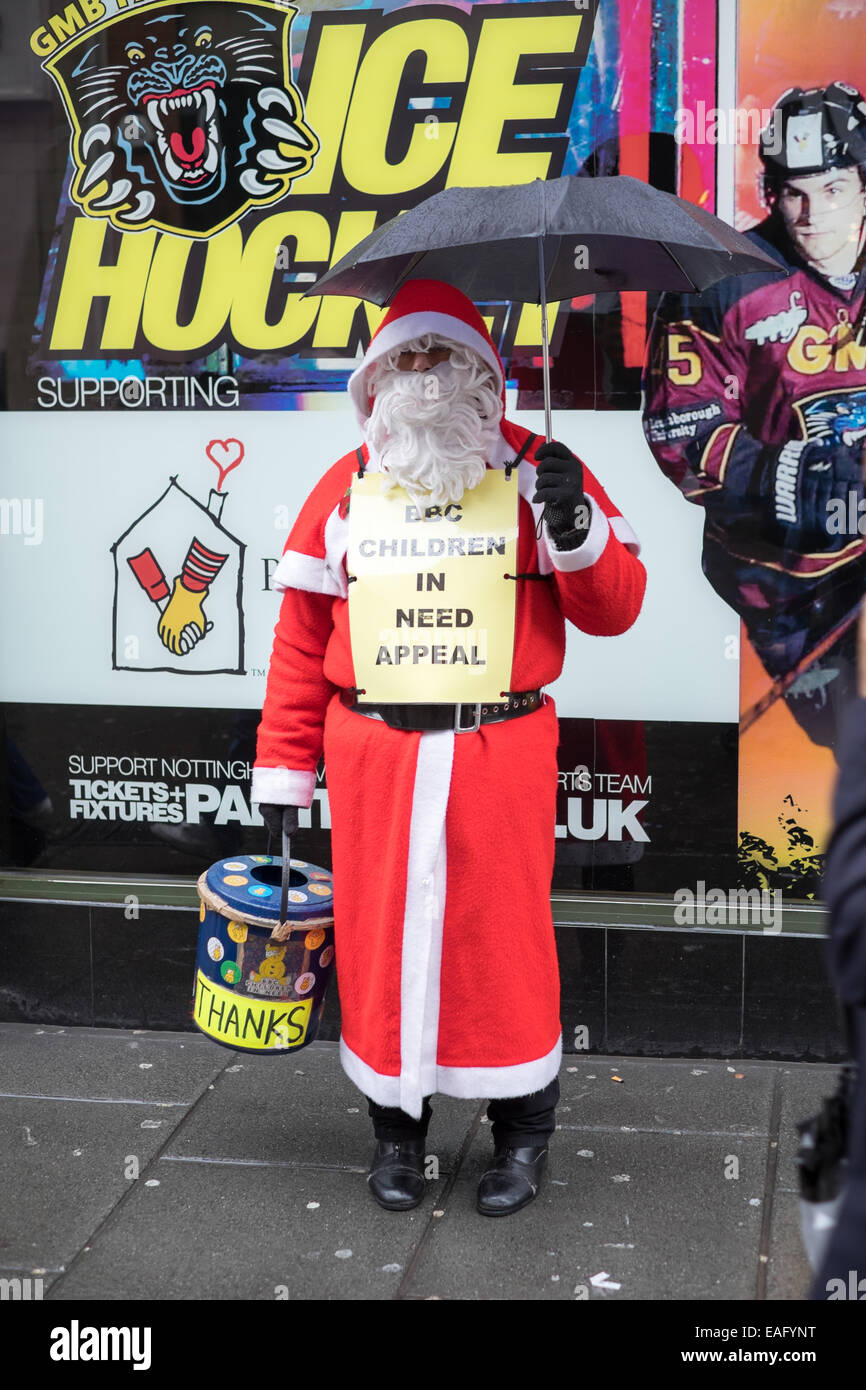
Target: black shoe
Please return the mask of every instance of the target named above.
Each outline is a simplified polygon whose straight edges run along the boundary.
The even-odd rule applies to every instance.
[[[390,1142],[379,1140],[367,1180],[373,1195],[381,1207],[390,1210],[408,1210],[418,1205],[423,1199],[425,1188],[424,1163],[426,1140],[422,1139]]]
[[[510,1214],[528,1204],[537,1195],[548,1152],[547,1146],[520,1147],[505,1143],[495,1146],[493,1164],[483,1175],[479,1184],[477,1198],[477,1211],[487,1216],[498,1216]]]

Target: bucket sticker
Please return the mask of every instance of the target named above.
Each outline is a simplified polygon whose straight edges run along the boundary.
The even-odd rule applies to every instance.
[[[258,885],[247,888],[249,895],[259,898],[267,898],[273,895],[273,889],[266,885]]]
[[[229,886],[242,886],[248,883],[247,877],[239,874],[231,874],[224,876],[223,883]]]
[[[247,940],[248,930],[246,924],[232,921],[228,925],[227,931],[230,939],[239,944],[243,943]]]
[[[238,861],[229,861],[222,864],[223,869],[229,872],[244,872],[247,867],[245,863]]]
[[[328,966],[333,958],[334,952],[334,947],[330,945],[323,950],[319,959],[319,963],[322,968]]]
[[[309,886],[309,891],[314,894],[321,896],[332,896],[332,889],[326,885],[318,883],[311,883]]]
[[[223,962],[220,968],[220,974],[227,984],[232,985],[236,984],[241,978],[241,971],[237,962],[228,960]]]
[[[217,936],[213,936],[208,940],[207,947],[208,954],[212,960],[217,961],[222,960],[225,953],[224,946]]]
[[[314,950],[321,946],[325,939],[325,933],[323,929],[318,928],[307,931],[304,941],[304,945],[307,950]]]
[[[285,953],[288,946],[268,943],[265,947],[265,954],[257,972],[250,972],[250,980],[258,982],[268,979],[282,982],[286,974]]]
[[[301,995],[308,994],[315,984],[315,975],[311,972],[305,972],[296,979],[294,986],[296,992]]]
[[[289,890],[288,897],[289,901],[293,903],[305,903],[309,900],[307,894],[299,891],[300,890]]]

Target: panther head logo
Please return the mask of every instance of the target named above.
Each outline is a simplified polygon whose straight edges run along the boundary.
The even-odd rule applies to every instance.
[[[72,127],[71,152],[77,168],[70,196],[90,217],[105,217],[122,232],[151,226],[193,238],[209,237],[243,215],[252,206],[271,204],[285,196],[293,180],[308,172],[319,148],[315,133],[304,123],[301,97],[291,79],[289,32],[295,9],[281,3],[278,10],[265,0],[229,5],[217,0],[154,0],[79,33],[43,64],[60,89]]]
[[[852,448],[861,448],[866,440],[866,390],[838,390],[807,398],[797,403],[795,408],[804,426],[804,433],[807,438],[827,446],[840,443]]]

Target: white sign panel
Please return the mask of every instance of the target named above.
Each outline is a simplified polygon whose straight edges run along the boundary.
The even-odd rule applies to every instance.
[[[0,640],[4,656],[0,696],[5,702],[260,709],[279,600],[268,584],[292,523],[313,484],[335,460],[361,442],[352,411],[332,409],[333,397],[313,397],[305,412],[138,412],[134,424],[125,412],[11,413],[4,415],[0,494]],[[738,714],[737,620],[704,579],[700,567],[702,516],[661,475],[644,443],[638,412],[564,412],[553,420],[555,435],[581,455],[628,519],[641,540],[649,581],[643,611],[631,631],[616,638],[591,638],[569,627],[565,673],[552,689],[561,716],[735,722]],[[509,408],[509,417],[541,433],[542,416]]]

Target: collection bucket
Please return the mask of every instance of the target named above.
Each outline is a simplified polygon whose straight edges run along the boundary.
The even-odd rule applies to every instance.
[[[231,1049],[263,1055],[294,1053],[316,1039],[334,959],[332,875],[327,869],[292,858],[286,919],[290,930],[285,939],[275,940],[271,936],[280,919],[280,890],[283,860],[269,855],[242,855],[218,861],[199,877],[200,917],[192,1020],[209,1038]]]

